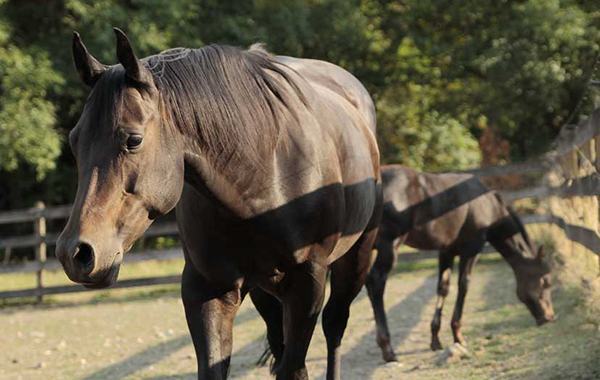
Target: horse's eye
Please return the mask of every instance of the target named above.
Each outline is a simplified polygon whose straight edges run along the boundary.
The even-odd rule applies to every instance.
[[[138,135],[130,135],[127,140],[126,145],[127,143],[127,149],[129,150],[133,150],[137,148],[141,145],[143,139],[142,136]]]

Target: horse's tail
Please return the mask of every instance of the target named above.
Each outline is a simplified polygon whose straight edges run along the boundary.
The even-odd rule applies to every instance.
[[[273,355],[269,345],[268,340],[265,341],[264,351],[256,362],[255,365],[257,367],[262,367],[266,365],[270,360],[270,371],[273,375],[274,374],[275,366],[275,359]]]

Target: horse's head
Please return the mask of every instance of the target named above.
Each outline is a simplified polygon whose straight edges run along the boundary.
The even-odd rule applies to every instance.
[[[56,253],[70,279],[88,287],[99,288],[109,286],[116,280],[123,255],[149,226],[154,218],[167,212],[175,206],[182,192],[184,175],[183,158],[180,139],[165,123],[164,109],[151,73],[136,57],[126,35],[115,28],[119,65],[109,67],[101,64],[89,54],[78,35],[74,36],[72,50],[75,66],[84,83],[92,88],[81,117],[69,136],[69,142],[78,165],[78,189],[69,220],[57,243]]]
[[[541,325],[555,320],[555,316],[552,303],[551,294],[552,280],[550,268],[545,262],[544,258],[545,254],[544,248],[540,247],[535,258],[527,260],[515,270],[517,282],[517,296],[527,307],[535,319],[538,325]]]

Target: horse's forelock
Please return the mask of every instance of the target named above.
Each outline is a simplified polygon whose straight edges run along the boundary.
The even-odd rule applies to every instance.
[[[93,116],[92,120],[96,123],[100,123],[100,127],[110,127],[111,131],[115,129],[121,119],[124,109],[124,105],[125,71],[121,66],[114,66],[105,72],[95,85],[87,100],[87,104],[90,108]]]

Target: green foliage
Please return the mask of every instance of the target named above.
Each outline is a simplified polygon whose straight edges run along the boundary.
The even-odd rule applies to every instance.
[[[41,1],[0,0],[0,193],[0,207],[30,206],[32,199],[41,198],[50,204],[70,202],[76,185],[75,165],[65,141],[68,132],[77,120],[89,90],[80,83],[71,63],[70,46],[72,31],[79,31],[91,52],[103,63],[116,64],[113,25],[129,34],[140,57],[178,46],[199,47],[210,42],[244,46],[263,41],[273,53],[327,60],[340,65],[358,77],[374,97],[378,111],[378,136],[383,162],[403,163],[421,170],[448,170],[476,166],[481,162],[477,138],[490,127],[510,143],[512,159],[522,160],[546,148],[580,100],[600,45],[600,12],[594,0],[457,0],[453,1],[425,0],[388,1],[376,0],[203,0],[51,0]],[[582,113],[591,112],[591,95],[584,98]]]
[[[441,84],[447,97],[435,107],[465,119],[472,129],[480,115],[484,115],[490,124],[498,127],[503,137],[511,142],[515,158],[522,159],[546,148],[583,94],[584,86],[599,50],[599,36],[595,14],[589,14],[571,2],[555,0],[502,1],[488,0],[459,0],[441,5],[435,0],[415,1],[412,8],[406,12],[411,36],[424,54],[433,60],[442,73]],[[584,110],[590,111],[591,102],[584,103]],[[437,12],[430,12],[437,6]]]
[[[379,145],[382,152],[382,163],[400,163],[418,170],[436,171],[466,169],[477,165],[480,161],[480,154],[477,141],[465,126],[455,119],[447,115],[440,114],[428,106],[424,97],[407,97],[409,102],[398,102],[403,98],[399,96],[385,96],[377,103],[379,131],[378,135]],[[412,92],[421,92],[423,88],[412,88]]]
[[[55,160],[59,156],[61,147],[61,138],[55,129],[56,117],[55,106],[48,100],[47,95],[53,86],[63,83],[62,78],[51,68],[51,64],[47,54],[28,52],[20,49],[9,42],[9,32],[5,21],[0,18],[0,170],[15,171],[18,167],[21,160],[36,168],[38,180],[43,178],[48,171],[55,168]]]

